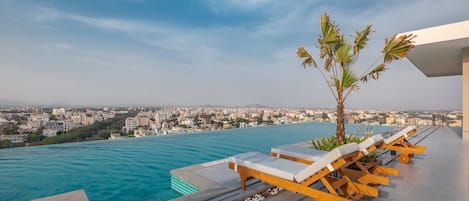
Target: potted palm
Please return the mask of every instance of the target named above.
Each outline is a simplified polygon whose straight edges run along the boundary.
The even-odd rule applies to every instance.
[[[334,97],[336,101],[336,133],[329,139],[322,141],[315,141],[319,143],[329,143],[331,146],[322,146],[331,148],[357,140],[352,137],[351,140],[347,140],[345,133],[345,121],[344,106],[345,102],[352,92],[359,90],[361,86],[371,80],[375,80],[379,79],[381,73],[385,71],[391,62],[404,58],[414,46],[412,39],[416,36],[411,34],[405,35],[399,35],[395,34],[384,40],[384,46],[376,62],[367,67],[362,73],[357,74],[358,68],[352,65],[356,62],[362,49],[365,48],[368,42],[370,33],[372,32],[372,26],[368,25],[364,28],[356,32],[351,42],[341,33],[338,25],[331,21],[328,14],[322,14],[320,18],[320,26],[321,32],[317,41],[317,46],[319,49],[318,62],[303,46],[298,48],[296,55],[303,60],[302,65],[305,68],[309,66],[315,68],[320,73],[331,93]]]

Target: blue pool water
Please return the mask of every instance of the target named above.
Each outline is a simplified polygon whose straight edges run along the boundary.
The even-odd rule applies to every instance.
[[[268,153],[271,147],[280,145],[300,142],[313,138],[334,133],[336,124],[326,123],[307,123],[300,124],[215,131],[180,135],[159,136],[111,141],[98,141],[0,150],[0,200],[28,200],[66,192],[79,189],[84,189],[91,201],[148,200],[167,200],[181,195],[170,189],[170,170],[177,168],[224,158],[236,154],[249,151],[259,151]],[[391,129],[390,127],[373,126],[374,133],[382,132]],[[357,125],[347,125],[347,131],[352,132]]]

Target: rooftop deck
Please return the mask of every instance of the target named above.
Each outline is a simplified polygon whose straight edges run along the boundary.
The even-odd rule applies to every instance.
[[[427,150],[425,154],[421,155],[416,155],[413,161],[408,164],[400,164],[390,152],[385,152],[379,157],[387,166],[394,167],[400,171],[400,176],[396,177],[391,177],[391,186],[379,186],[380,196],[373,200],[382,201],[393,201],[402,200],[406,201],[429,200],[438,200],[465,201],[469,200],[469,141],[464,141],[461,136],[462,132],[460,128],[434,127],[425,127],[420,129],[417,134],[411,137],[410,141],[414,143],[427,146]],[[173,201],[193,200],[243,200],[250,195],[264,191],[271,186],[255,180],[251,180],[248,184],[247,190],[243,191],[239,189],[239,179],[238,175],[227,167],[227,159],[196,165],[184,168],[173,170],[171,174],[198,188],[199,192],[190,195],[175,199]],[[287,191],[283,191],[277,195],[265,198],[270,201],[291,200],[299,200],[306,201],[313,200],[298,194],[293,194]]]
[[[435,132],[422,140],[419,144],[427,146],[426,154],[415,157],[415,161],[410,164],[401,164],[397,161],[393,161],[388,165],[399,169],[401,177],[391,178],[391,186],[387,187],[380,187],[380,198],[374,200],[384,201],[405,200],[405,201],[430,200],[463,201],[469,200],[469,178],[468,174],[469,168],[469,158],[468,141],[463,141],[461,137],[461,129],[447,128],[438,128]]]

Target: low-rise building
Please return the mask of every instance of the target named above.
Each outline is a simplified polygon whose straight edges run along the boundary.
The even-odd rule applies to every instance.
[[[123,128],[124,132],[128,132],[127,133],[134,130],[138,127],[138,121],[137,119],[132,117],[127,117],[129,118],[126,118],[125,122],[125,126]]]
[[[46,125],[44,130],[43,131],[43,135],[47,137],[52,137],[57,135],[58,134],[63,134],[65,131],[65,123],[62,121],[49,121]]]
[[[16,134],[14,135],[0,135],[0,140],[8,140],[12,142],[13,143],[23,143],[27,140],[28,134]]]

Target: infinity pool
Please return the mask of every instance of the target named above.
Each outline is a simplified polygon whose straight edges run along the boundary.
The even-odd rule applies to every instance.
[[[267,153],[274,146],[299,142],[325,135],[331,135],[335,130],[335,123],[309,123],[277,126],[237,129],[187,134],[148,137],[110,141],[98,141],[0,150],[0,200],[28,200],[66,192],[79,189],[84,189],[91,201],[150,200],[168,200],[182,195],[171,189],[169,171],[173,169],[224,158],[236,154],[249,151],[259,151]],[[391,127],[373,126],[373,132],[377,133],[392,129]],[[353,132],[357,125],[346,125],[347,132]]]

